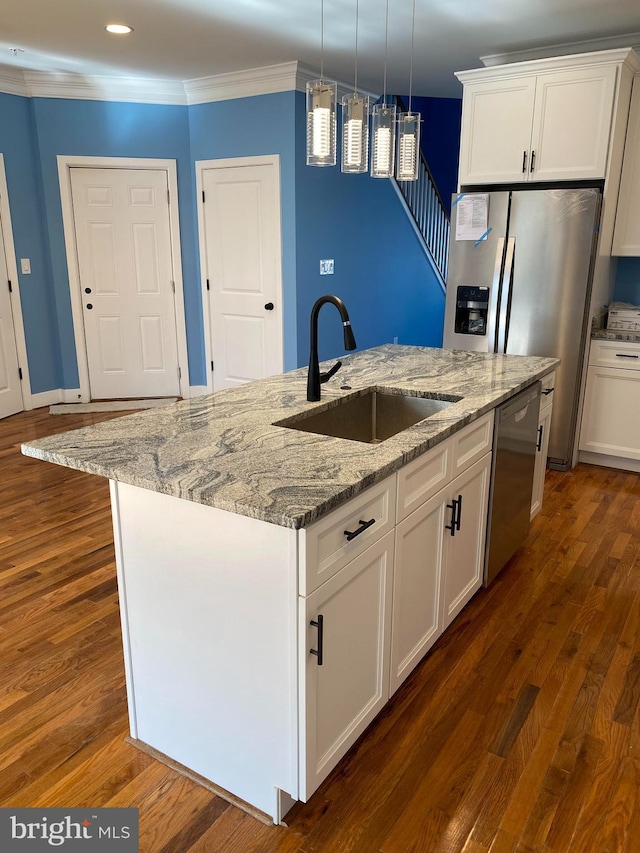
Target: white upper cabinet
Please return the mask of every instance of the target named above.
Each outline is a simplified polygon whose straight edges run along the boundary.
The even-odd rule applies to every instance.
[[[628,130],[625,146],[622,175],[615,224],[612,254],[623,256],[640,256],[640,75],[634,79]]]
[[[457,75],[464,85],[459,180],[460,185],[568,180],[602,179],[606,177],[619,72],[625,51],[604,51],[596,53],[518,63],[463,72]]]

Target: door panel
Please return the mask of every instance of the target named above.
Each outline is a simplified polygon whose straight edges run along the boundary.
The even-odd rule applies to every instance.
[[[82,290],[84,327],[92,398],[173,396],[180,393],[179,382],[176,325],[167,187],[167,173],[163,170],[101,169],[71,168],[71,179],[78,262]]]
[[[214,390],[233,386],[282,371],[282,321],[280,211],[278,170],[275,165],[262,163],[257,165],[222,166],[203,170],[204,203],[203,210],[206,276],[209,282],[209,330],[214,371]]]
[[[0,224],[0,419],[19,412],[24,408],[19,376],[19,369],[10,293],[8,287],[8,277],[1,223]]]

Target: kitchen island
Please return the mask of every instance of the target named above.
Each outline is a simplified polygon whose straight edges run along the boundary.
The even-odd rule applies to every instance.
[[[132,738],[279,822],[294,801],[308,798],[481,584],[494,408],[554,369],[557,360],[388,345],[348,356],[318,403],[307,403],[305,369],[30,443],[23,447],[25,454],[110,478]],[[340,400],[371,387],[417,396],[425,394],[452,402],[447,408],[375,445],[277,426],[281,420],[341,405]]]

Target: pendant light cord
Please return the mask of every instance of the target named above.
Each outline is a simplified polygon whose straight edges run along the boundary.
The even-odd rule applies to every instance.
[[[320,79],[323,80],[324,78],[323,68],[324,62],[324,0],[321,0],[321,47],[320,70]]]
[[[411,44],[410,61],[410,71],[409,94],[409,113],[412,113],[412,89],[413,67],[414,44],[415,24],[415,18],[416,0],[413,0],[412,19]]]
[[[358,90],[358,30],[359,8],[359,0],[356,0],[356,15],[355,38],[355,63],[354,86],[354,94],[357,94]]]
[[[386,0],[385,34],[385,51],[384,72],[383,95],[383,103],[386,103],[387,73],[387,65],[388,43],[388,24],[389,4],[389,0]]]

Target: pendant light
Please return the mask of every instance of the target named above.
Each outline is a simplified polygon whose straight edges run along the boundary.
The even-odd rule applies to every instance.
[[[415,0],[413,0],[410,65],[409,98],[408,112],[401,114],[398,121],[398,155],[396,175],[399,181],[415,181],[418,177],[418,166],[420,138],[420,127],[421,117],[419,113],[412,112],[412,88],[415,18]]]
[[[359,0],[356,0],[355,56],[354,92],[350,95],[345,95],[342,100],[342,148],[341,171],[345,173],[362,173],[368,170],[369,109],[369,96],[358,93],[358,36]]]
[[[321,60],[320,79],[308,82],[306,86],[307,128],[307,149],[306,164],[312,166],[334,166],[336,162],[336,118],[337,84],[331,81],[325,81],[323,73],[324,35],[324,0],[321,0]]]
[[[387,0],[386,5],[384,78],[384,83],[382,101],[373,105],[372,113],[372,134],[371,177],[378,178],[390,178],[394,175],[395,152],[395,134],[396,108],[395,104],[386,104],[387,66],[388,42],[388,24],[389,0]]]

